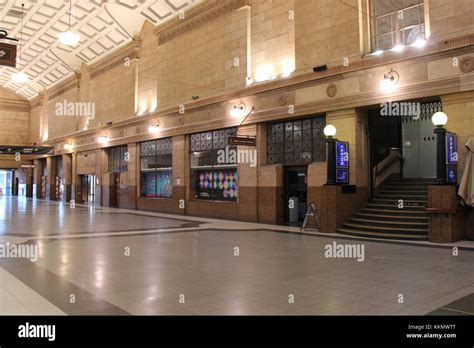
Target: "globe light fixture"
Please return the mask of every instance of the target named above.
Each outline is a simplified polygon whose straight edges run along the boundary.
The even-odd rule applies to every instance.
[[[443,112],[436,112],[432,117],[432,123],[437,127],[442,127],[446,125],[448,120],[448,119],[447,115]]]
[[[323,131],[326,137],[331,138],[335,137],[337,131],[335,126],[331,125],[327,125],[324,129]]]
[[[72,7],[72,0],[70,0],[69,15],[69,24],[68,29],[66,32],[62,32],[58,34],[58,38],[60,42],[61,43],[68,46],[74,46],[78,44],[80,40],[80,36],[78,34],[71,31],[71,27]]]
[[[11,77],[14,82],[18,84],[23,84],[27,82],[29,78],[28,77],[24,72],[20,71],[20,67],[22,63],[22,48],[23,44],[22,33],[23,26],[24,10],[24,5],[22,2],[22,14],[21,21],[20,34],[19,49],[18,70],[18,71],[12,74]]]
[[[77,34],[71,31],[65,31],[67,32],[62,32],[58,34],[58,38],[61,43],[68,46],[74,46],[78,44],[80,40],[80,36]]]
[[[11,77],[14,82],[19,84],[23,84],[27,82],[29,78],[28,75],[27,75],[21,71],[19,71],[17,72],[12,74]]]

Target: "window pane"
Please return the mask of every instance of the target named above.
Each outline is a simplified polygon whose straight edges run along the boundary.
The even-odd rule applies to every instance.
[[[406,45],[409,45],[413,43],[418,39],[423,39],[425,38],[424,29],[424,24],[420,26],[412,27],[412,28],[404,30],[403,33],[404,37],[404,41]]]
[[[146,197],[156,197],[156,171],[151,171],[146,172],[142,171],[141,174],[141,196]]]
[[[396,14],[390,14],[385,16],[376,18],[376,32],[378,36],[381,35],[389,33],[395,30],[395,26],[394,26]]]
[[[316,156],[312,145],[313,141],[319,141],[325,146],[323,130],[325,123],[325,116],[321,116],[312,118],[282,123],[268,124],[267,147],[267,164],[292,164],[294,165],[310,163],[316,161],[325,161],[325,153]],[[319,146],[316,151],[320,151]]]
[[[417,7],[413,7],[405,10],[403,12],[403,18],[402,23],[404,28],[416,25],[423,23],[423,13],[420,13],[420,8],[418,5]]]
[[[170,170],[159,170],[157,173],[156,185],[157,189],[157,197],[164,198],[171,198],[172,196],[172,171]]]
[[[196,198],[223,201],[236,201],[238,196],[238,181],[237,168],[229,168],[231,169],[213,170],[194,170],[192,174],[192,181],[194,183],[196,194]]]

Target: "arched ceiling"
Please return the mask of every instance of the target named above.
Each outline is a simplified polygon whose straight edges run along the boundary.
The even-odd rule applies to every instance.
[[[202,0],[73,0],[73,18],[71,24],[71,30],[82,36],[79,44],[72,48],[59,43],[57,37],[60,32],[68,30],[69,0],[0,0],[0,28],[8,31],[9,36],[19,38],[21,22],[21,3],[25,4],[23,32],[22,62],[21,70],[29,76],[29,82],[23,85],[15,83],[10,77],[17,69],[3,66],[0,67],[0,85],[14,91],[28,100],[33,98],[42,90],[56,84],[71,75],[76,68],[82,63],[90,64],[105,57],[115,50],[131,41],[135,31],[147,20],[157,25],[172,18],[179,13],[199,3]],[[0,40],[9,43],[13,42],[6,40]]]

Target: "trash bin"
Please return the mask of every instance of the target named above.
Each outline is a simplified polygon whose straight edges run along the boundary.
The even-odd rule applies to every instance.
[[[299,201],[298,197],[290,197],[289,200],[289,222],[291,223],[295,223],[299,221],[298,219]]]

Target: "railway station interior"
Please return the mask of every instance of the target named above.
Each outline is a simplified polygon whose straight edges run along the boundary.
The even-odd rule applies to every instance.
[[[474,315],[474,0],[0,0],[0,315]]]

